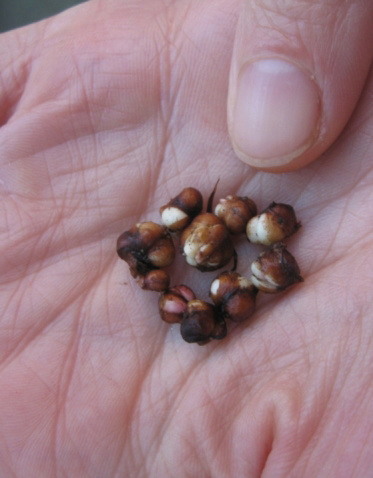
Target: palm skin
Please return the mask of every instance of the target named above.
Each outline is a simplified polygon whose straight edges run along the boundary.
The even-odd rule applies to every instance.
[[[320,160],[298,172],[279,175],[257,172],[239,162],[232,151],[226,129],[226,96],[237,9],[237,3],[221,1],[217,7],[205,2],[176,3],[166,8],[163,1],[140,5],[92,2],[40,24],[3,36],[1,49],[18,48],[13,94],[8,97],[4,123],[0,130],[2,215],[1,219],[0,426],[0,467],[2,477],[87,476],[200,476],[268,477],[368,476],[372,464],[372,347],[373,334],[371,297],[372,259],[372,118],[373,78],[369,78],[356,112],[336,144]],[[183,343],[176,326],[171,327],[158,320],[157,294],[140,290],[115,252],[115,237],[139,220],[158,220],[158,208],[185,186],[198,187],[206,197],[220,176],[219,194],[236,193],[251,195],[262,208],[273,200],[292,203],[304,227],[288,245],[298,259],[306,282],[279,296],[260,297],[254,320],[230,329],[227,339],[201,347]],[[174,280],[194,284],[198,293],[205,296],[214,274],[201,274],[186,267],[179,259]],[[249,259],[240,260],[239,272],[248,274]],[[238,254],[256,254],[242,241]]]

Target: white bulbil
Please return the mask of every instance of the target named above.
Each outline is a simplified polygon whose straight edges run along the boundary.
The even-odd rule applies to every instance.
[[[226,207],[226,200],[222,198],[215,208],[215,215],[217,215],[219,217],[225,213]]]
[[[210,291],[211,295],[216,295],[220,286],[220,279],[216,278],[212,283],[210,287]]]
[[[215,212],[214,210],[216,216],[221,217],[226,213],[227,207],[227,202],[232,200],[234,196],[230,195],[229,195],[225,198],[223,198],[219,200],[219,202],[215,208]]]
[[[164,225],[168,228],[172,228],[173,225],[178,222],[187,218],[187,214],[185,212],[178,208],[174,207],[168,207],[163,210],[163,211],[161,215],[161,220],[163,225]]]
[[[257,289],[262,290],[263,288],[267,289],[276,290],[276,288],[271,285],[268,285],[268,283],[264,281],[258,279],[254,276],[252,276],[251,279],[252,283]]]
[[[187,256],[186,254],[186,262],[190,265],[194,267],[198,266],[197,265],[197,263],[193,256]]]
[[[229,195],[225,198],[223,198],[219,200],[219,202],[215,208],[215,212],[214,210],[215,215],[221,218],[223,217],[226,212],[227,208],[227,202],[232,200],[233,199],[233,195]]]
[[[247,224],[246,233],[248,238],[250,242],[259,244],[270,245],[271,241],[269,239],[268,220],[265,214],[253,217]]]
[[[257,261],[254,261],[251,266],[252,275],[251,280],[254,286],[260,289],[263,287],[267,288],[265,289],[277,290],[278,286],[278,285],[270,276],[266,276],[259,268],[256,262]]]
[[[200,242],[192,240],[194,239],[194,235],[192,234],[189,239],[185,242],[184,248],[183,250],[187,263],[195,267],[197,263],[195,258],[199,251],[199,243]]]

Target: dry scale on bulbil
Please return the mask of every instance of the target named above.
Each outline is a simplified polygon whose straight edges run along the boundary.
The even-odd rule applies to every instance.
[[[222,340],[227,334],[226,320],[241,322],[248,320],[255,313],[256,299],[259,292],[270,293],[280,292],[303,280],[296,260],[287,249],[283,241],[299,230],[301,223],[297,220],[293,207],[287,204],[273,202],[257,216],[256,202],[245,196],[230,195],[221,199],[212,214],[212,205],[217,184],[209,198],[206,212],[202,212],[203,204],[202,195],[197,189],[190,187],[184,189],[160,209],[162,225],[151,222],[138,223],[120,235],[117,241],[117,252],[120,258],[127,262],[131,273],[142,289],[161,292],[158,304],[161,319],[170,324],[180,324],[181,337],[187,342],[204,345],[214,339]],[[198,299],[191,288],[183,284],[170,286],[171,280],[167,268],[173,264],[176,248],[173,240],[179,237],[179,248],[187,264],[202,272],[218,270],[234,259],[233,269],[220,273],[211,283],[209,293],[212,303]],[[234,245],[234,235],[247,234],[248,242],[268,246],[251,265],[251,275],[248,279],[236,272],[237,256]]]

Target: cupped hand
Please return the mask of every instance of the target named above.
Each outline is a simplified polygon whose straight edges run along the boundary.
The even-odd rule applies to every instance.
[[[371,321],[373,178],[373,76],[369,76],[351,119],[335,143],[320,158],[300,171],[278,174],[256,171],[237,160],[227,132],[226,109],[232,55],[240,7],[239,3],[225,0],[204,2],[148,2],[90,2],[40,23],[3,35],[0,41],[0,99],[2,107],[0,136],[1,248],[0,389],[0,468],[2,477],[93,476],[212,477],[296,477],[367,476],[372,466],[373,325]],[[178,328],[159,321],[156,293],[141,291],[114,250],[117,235],[140,220],[159,220],[158,208],[186,186],[198,187],[206,198],[220,177],[218,194],[236,193],[252,197],[262,209],[274,200],[292,204],[304,226],[288,244],[300,265],[305,282],[278,296],[260,297],[254,319],[231,329],[226,339],[201,347],[182,342]],[[173,280],[184,281],[206,296],[213,274],[202,274],[185,266],[179,258]],[[243,242],[239,246],[239,272],[249,274],[249,261],[244,257],[260,250]],[[314,152],[329,144],[321,138]]]

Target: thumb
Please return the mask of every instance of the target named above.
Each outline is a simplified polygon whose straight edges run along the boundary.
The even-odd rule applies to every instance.
[[[233,146],[240,159],[257,168],[278,172],[295,170],[316,159],[334,142],[347,122],[358,100],[372,61],[373,51],[373,2],[336,0],[318,2],[299,0],[244,0],[237,28],[230,75],[228,102],[228,125]]]

